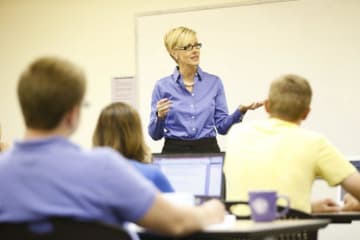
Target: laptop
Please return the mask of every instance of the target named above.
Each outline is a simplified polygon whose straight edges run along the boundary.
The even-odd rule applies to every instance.
[[[223,172],[224,158],[225,160],[225,152],[219,153],[204,153],[182,154],[160,154],[156,153],[152,154],[152,161],[154,165],[158,166],[168,179],[176,192],[185,192],[193,194],[196,198],[205,200],[211,198],[215,198],[224,199],[224,189],[225,182]]]
[[[344,196],[346,193],[346,191],[339,185],[337,188],[337,199],[338,203],[342,205],[343,204],[343,200]],[[356,156],[358,157],[348,157],[349,161],[354,165],[356,169],[360,172],[360,156]]]

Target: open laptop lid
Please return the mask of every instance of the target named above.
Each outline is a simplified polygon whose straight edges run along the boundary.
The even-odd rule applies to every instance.
[[[162,154],[156,153],[152,154],[152,158],[153,164],[158,166],[167,177],[174,188],[176,192],[188,192],[201,199],[214,198],[224,199],[224,184],[225,186],[223,170],[225,156],[225,152],[219,153],[198,153],[176,154]]]

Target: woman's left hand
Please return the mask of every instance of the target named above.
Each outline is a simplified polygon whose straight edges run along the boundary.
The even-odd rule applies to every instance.
[[[240,112],[244,114],[245,112],[246,114],[247,110],[254,110],[264,105],[264,101],[259,101],[261,102],[252,102],[251,104],[247,105],[240,105],[239,108]]]

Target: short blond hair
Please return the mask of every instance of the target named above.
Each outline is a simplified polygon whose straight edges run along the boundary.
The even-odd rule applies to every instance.
[[[192,43],[190,42],[197,38],[197,35],[195,31],[189,28],[182,26],[171,29],[167,32],[164,37],[164,43],[167,50],[171,57],[177,62],[177,60],[171,55],[171,51],[175,49],[177,47],[182,47]]]
[[[292,74],[288,74],[275,79],[271,84],[268,98],[269,104],[269,112],[272,117],[276,117],[287,120],[292,121],[296,121],[300,120],[305,112],[310,106],[312,95],[312,90],[310,85],[308,81],[304,78],[300,76]]]

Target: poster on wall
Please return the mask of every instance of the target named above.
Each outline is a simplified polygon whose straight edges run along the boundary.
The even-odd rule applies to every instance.
[[[135,107],[136,109],[137,105],[137,99],[135,81],[135,77],[133,76],[120,76],[118,77],[113,77],[111,80],[111,101],[114,102],[125,102]]]

